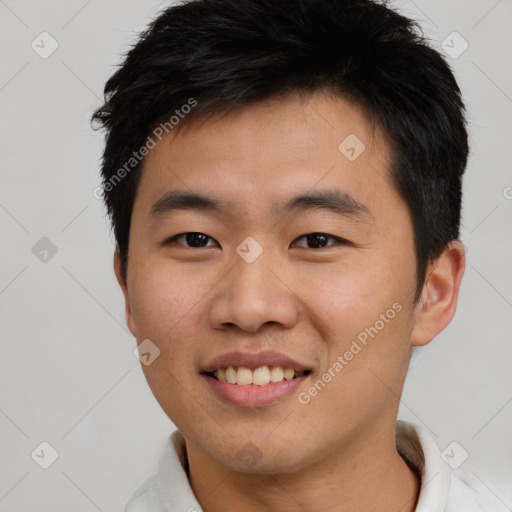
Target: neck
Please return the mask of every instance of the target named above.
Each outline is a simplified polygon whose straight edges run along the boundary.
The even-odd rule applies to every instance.
[[[397,453],[394,430],[385,438],[380,435],[359,439],[350,446],[331,451],[328,455],[317,462],[293,472],[269,473],[257,474],[234,471],[207,456],[187,442],[189,461],[189,477],[192,489],[205,512],[232,512],[242,510],[246,512],[295,512],[307,510],[321,510],[325,512],[347,512],[390,511],[411,512],[415,510],[420,488],[420,480]]]

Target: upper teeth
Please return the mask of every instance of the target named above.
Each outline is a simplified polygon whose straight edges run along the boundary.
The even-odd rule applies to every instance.
[[[215,369],[214,376],[220,381],[232,384],[245,385],[255,385],[262,386],[271,383],[280,382],[284,380],[291,380],[296,376],[304,375],[304,371],[296,371],[290,368],[285,368],[274,366],[270,368],[267,366],[262,366],[254,369],[254,371],[245,367],[238,367],[228,366],[230,367]]]

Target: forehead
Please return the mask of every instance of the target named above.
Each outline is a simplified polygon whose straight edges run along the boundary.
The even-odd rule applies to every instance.
[[[147,213],[163,195],[174,189],[186,190],[212,196],[231,205],[235,209],[276,209],[275,203],[317,189],[337,188],[371,209],[382,197],[397,201],[397,196],[389,180],[390,150],[385,136],[362,108],[340,97],[322,93],[316,93],[306,99],[297,95],[291,95],[283,99],[261,102],[241,108],[219,119],[189,121],[182,129],[165,134],[145,158],[135,206],[144,208]]]

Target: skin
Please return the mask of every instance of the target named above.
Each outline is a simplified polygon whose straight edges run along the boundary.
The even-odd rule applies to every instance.
[[[191,487],[205,511],[409,511],[415,510],[420,481],[396,452],[395,423],[412,347],[425,345],[447,326],[453,316],[464,269],[464,246],[453,241],[436,262],[430,265],[418,307],[412,307],[416,283],[416,266],[411,215],[389,180],[390,152],[385,136],[363,110],[340,97],[317,92],[307,100],[295,95],[242,108],[219,120],[193,121],[177,132],[171,132],[147,155],[132,214],[127,281],[122,278],[119,254],[114,254],[114,268],[125,298],[127,324],[138,343],[147,338],[160,348],[161,356],[143,370],[157,401],[186,438]],[[218,355],[236,350],[254,353],[274,349],[312,367],[314,372],[294,395],[268,407],[248,408],[227,404],[212,393],[199,374],[200,367]],[[356,220],[322,210],[273,215],[271,208],[300,193],[327,188],[342,190],[367,207],[369,216]],[[396,302],[404,308],[305,406],[296,396],[306,390],[346,352],[357,335],[374,324]],[[178,189],[197,192],[232,203],[227,211],[216,214],[185,210],[152,220],[150,208],[165,192]],[[337,147],[352,132],[367,146],[355,161],[349,161]],[[236,247],[248,236],[253,236],[264,250],[250,265],[237,254]],[[187,247],[185,239],[164,244],[171,236],[196,231],[211,237],[207,247]],[[330,238],[327,247],[309,247],[304,235],[321,232],[350,242],[342,244]],[[240,450],[250,442],[258,456],[249,468],[240,456]]]

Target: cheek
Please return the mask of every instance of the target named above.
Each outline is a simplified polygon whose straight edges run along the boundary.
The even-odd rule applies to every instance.
[[[301,299],[309,315],[309,319],[325,340],[338,340],[342,344],[349,338],[371,325],[397,301],[402,302],[407,283],[394,275],[399,275],[396,270],[387,266],[381,257],[375,261],[362,259],[344,264],[334,265],[328,270],[312,267],[311,271],[302,274],[294,290]]]
[[[139,266],[134,274],[130,289],[132,313],[140,335],[146,336],[145,330],[152,332],[165,331],[169,332],[197,302],[201,292],[198,288],[198,283],[188,278],[185,272],[179,271],[169,265],[157,264],[154,260],[148,259],[144,265]]]
[[[168,265],[155,265],[148,259],[144,267],[140,267],[131,282],[132,312],[137,331],[137,339],[138,343],[145,339],[151,340],[160,350],[159,356],[149,365],[141,365],[146,379],[156,399],[172,421],[180,418],[184,411],[188,410],[186,403],[187,394],[177,392],[185,381],[189,381],[192,372],[190,362],[194,360],[195,342],[198,338],[199,323],[202,316],[200,312],[201,305],[200,298],[205,294],[198,280],[188,279],[186,273],[171,271]]]
[[[181,374],[189,368],[190,364],[184,364],[193,360],[194,340],[198,339],[198,332],[204,319],[201,313],[202,300],[208,292],[207,287],[201,285],[201,281],[183,272],[177,272],[167,267],[151,265],[149,261],[145,267],[140,269],[132,283],[131,295],[132,299],[131,305],[133,318],[136,328],[137,338],[139,343],[144,339],[149,339],[158,346],[161,353],[157,360],[151,366],[143,368],[146,373],[146,377],[169,370],[174,375]]]
[[[301,415],[300,423],[314,430],[320,424],[327,429],[335,424],[332,434],[335,438],[343,428],[351,429],[376,424],[379,417],[393,412],[401,392],[408,362],[408,349],[411,330],[411,315],[405,307],[397,302],[387,304],[381,308],[376,305],[362,304],[354,309],[347,300],[345,308],[340,308],[338,319],[332,324],[329,336],[324,338],[327,356],[316,378],[300,397],[302,405],[309,400],[309,404],[298,410]]]
[[[403,369],[407,362],[409,343],[414,317],[410,310],[411,297],[408,291],[415,278],[414,269],[409,269],[400,275],[394,265],[400,263],[395,257],[394,264],[387,264],[384,258],[372,262],[336,268],[332,272],[309,276],[302,280],[298,293],[307,307],[308,321],[320,335],[326,348],[322,371],[337,375],[328,386],[337,393],[342,393],[349,404],[346,413],[361,399],[371,400],[389,393],[379,380],[378,375],[393,388],[399,384]],[[336,362],[340,363],[334,368]]]

